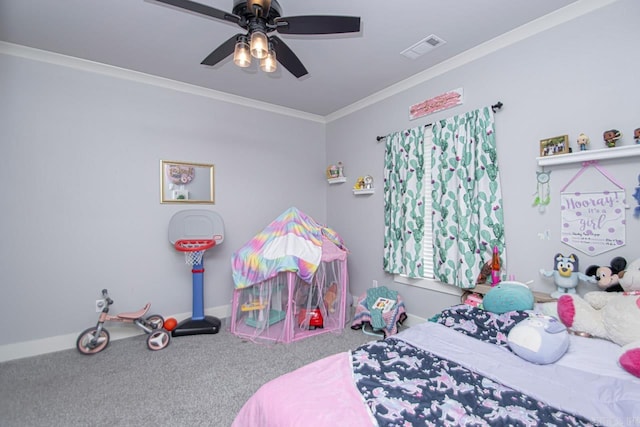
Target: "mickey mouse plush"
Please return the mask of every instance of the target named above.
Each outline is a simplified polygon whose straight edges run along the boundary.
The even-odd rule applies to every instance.
[[[627,263],[626,259],[622,257],[614,257],[611,261],[609,266],[602,266],[592,265],[587,268],[585,272],[586,276],[594,276],[597,282],[598,287],[603,291],[608,292],[622,292],[623,289],[619,282],[619,273],[625,270]]]

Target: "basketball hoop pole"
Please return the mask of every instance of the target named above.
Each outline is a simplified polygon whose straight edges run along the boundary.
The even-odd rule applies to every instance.
[[[202,259],[205,251],[215,245],[215,241],[210,240],[204,241],[193,241],[181,240],[175,243],[176,249],[184,252],[186,262],[192,265],[192,317],[186,319],[180,322],[172,332],[172,336],[178,336],[202,334],[214,334],[218,333],[221,325],[220,319],[212,316],[205,316],[204,311],[204,292],[203,277],[204,269]]]
[[[203,294],[204,290],[203,281],[203,277],[204,269],[202,261],[194,265],[192,269],[192,286],[193,290],[192,317],[193,320],[201,320],[205,318],[204,311],[204,305]]]

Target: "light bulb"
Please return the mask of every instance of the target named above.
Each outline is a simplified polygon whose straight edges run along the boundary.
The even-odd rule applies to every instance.
[[[265,33],[261,31],[255,31],[251,34],[251,38],[250,47],[252,56],[258,59],[264,59],[268,54],[268,41],[267,37]]]
[[[268,55],[260,61],[260,67],[262,71],[269,73],[275,72],[277,67],[276,55],[274,51],[272,50],[273,49],[269,50]]]
[[[235,46],[234,55],[233,60],[235,65],[244,68],[250,66],[251,62],[251,57],[248,43],[246,42],[246,38],[242,37],[238,39],[238,40]]]

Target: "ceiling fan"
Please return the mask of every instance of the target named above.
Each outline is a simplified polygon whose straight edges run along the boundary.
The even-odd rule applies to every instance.
[[[233,53],[235,64],[241,67],[249,66],[253,57],[260,60],[260,68],[266,72],[276,71],[276,60],[297,78],[309,73],[297,56],[277,35],[268,35],[273,32],[284,34],[306,35],[323,34],[354,33],[360,31],[360,17],[318,15],[281,17],[282,10],[277,0],[234,0],[232,12],[230,13],[190,0],[155,0],[158,2],[235,24],[244,29],[247,33],[238,33],[230,38],[213,51],[203,60],[201,64],[213,66]]]

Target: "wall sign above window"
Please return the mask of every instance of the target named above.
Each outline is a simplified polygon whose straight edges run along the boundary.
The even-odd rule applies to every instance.
[[[409,119],[412,120],[463,104],[463,88],[459,88],[442,94],[414,105],[410,107]]]

